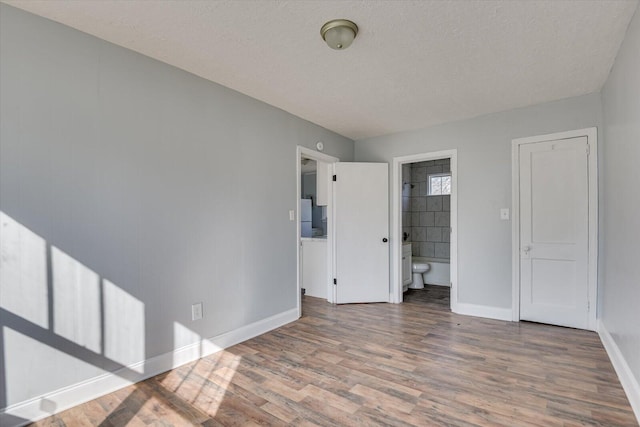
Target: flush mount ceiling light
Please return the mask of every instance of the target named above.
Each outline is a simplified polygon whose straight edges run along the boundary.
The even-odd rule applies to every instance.
[[[354,22],[344,19],[335,19],[324,24],[321,29],[321,35],[329,47],[336,50],[342,50],[348,48],[355,38],[358,32],[358,27]]]

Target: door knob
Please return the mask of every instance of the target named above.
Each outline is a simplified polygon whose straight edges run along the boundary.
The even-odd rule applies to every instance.
[[[526,255],[528,255],[532,248],[530,247],[532,246],[524,246],[522,249],[523,253]]]
[[[386,243],[387,241],[388,243],[388,239],[386,237],[382,239],[382,242]]]

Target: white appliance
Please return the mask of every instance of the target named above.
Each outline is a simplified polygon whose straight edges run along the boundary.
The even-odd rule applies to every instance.
[[[301,227],[301,237],[312,237],[312,199],[301,199],[301,211],[300,215]]]

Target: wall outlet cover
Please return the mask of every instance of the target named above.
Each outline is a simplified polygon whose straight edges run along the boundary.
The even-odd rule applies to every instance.
[[[503,220],[509,220],[510,216],[509,208],[501,208],[500,211],[500,219]]]

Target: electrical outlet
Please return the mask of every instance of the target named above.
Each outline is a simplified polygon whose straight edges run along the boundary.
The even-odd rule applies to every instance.
[[[507,208],[501,208],[500,211],[500,219],[503,220],[509,220],[510,214],[509,209]]]
[[[203,318],[203,305],[201,301],[200,303],[196,303],[192,305],[192,321],[199,320]]]

